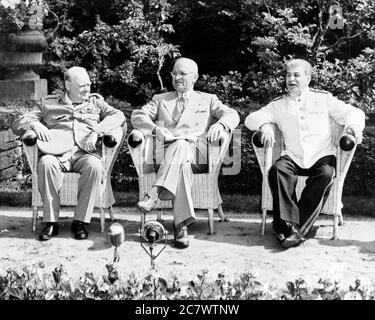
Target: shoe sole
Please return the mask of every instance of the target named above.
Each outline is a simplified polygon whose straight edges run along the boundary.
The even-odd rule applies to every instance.
[[[188,245],[190,244],[182,244],[178,242],[177,243],[175,240],[174,245],[175,248],[184,249],[190,246]]]
[[[74,239],[79,240],[84,240],[88,238],[88,236],[81,238],[83,237],[75,237],[74,235]]]
[[[305,241],[303,240],[305,239],[301,238],[296,240],[291,241],[291,240],[289,241],[286,239],[283,240],[281,244],[283,248],[287,249],[293,247],[295,247],[299,245],[303,242]]]
[[[44,239],[40,237],[40,234],[38,238],[39,240],[40,241],[47,241],[51,239],[53,237],[58,235],[58,231],[53,231],[50,237],[49,235],[48,238]]]
[[[189,241],[185,241],[177,240],[175,238],[174,242],[174,246],[177,248],[187,248],[189,245]]]

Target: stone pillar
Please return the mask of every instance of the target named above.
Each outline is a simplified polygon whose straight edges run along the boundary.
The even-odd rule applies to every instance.
[[[14,111],[0,110],[0,182],[18,176],[22,171],[22,166],[23,161],[22,156],[22,148],[21,143],[17,136],[14,135],[10,127],[14,120],[16,116],[14,113]]]
[[[1,35],[0,40],[0,64],[10,70],[0,82],[0,97],[3,99],[18,99],[37,100],[47,95],[47,79],[42,79],[33,71],[33,67],[37,66],[42,64],[42,54],[48,46],[44,34],[38,30],[28,30],[17,34]]]

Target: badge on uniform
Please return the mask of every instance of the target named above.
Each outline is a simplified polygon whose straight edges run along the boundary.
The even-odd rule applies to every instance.
[[[37,145],[40,151],[45,154],[57,155],[61,155],[67,152],[73,148],[74,144],[73,133],[71,132],[55,129],[50,129],[49,131],[51,138],[49,141],[43,141],[37,138]]]

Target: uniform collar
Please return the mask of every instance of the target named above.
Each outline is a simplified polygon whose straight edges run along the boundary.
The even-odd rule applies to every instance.
[[[65,104],[75,107],[79,105],[81,105],[87,101],[88,100],[83,101],[80,103],[74,103],[69,97],[67,92],[65,92],[63,96],[63,99],[62,100]]]
[[[294,96],[288,95],[288,99],[293,100],[291,101],[296,101],[304,103],[306,101],[306,97],[310,91],[308,86],[307,88],[303,90],[299,96]]]

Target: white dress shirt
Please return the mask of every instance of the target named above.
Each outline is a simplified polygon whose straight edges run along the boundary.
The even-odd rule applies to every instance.
[[[282,133],[285,145],[285,149],[281,155],[288,155],[302,168],[309,168],[319,159],[325,156],[336,154],[336,149],[332,141],[331,126],[331,119],[346,127],[355,126],[361,131],[365,128],[365,115],[363,111],[343,102],[336,98],[329,92],[307,88],[297,97],[293,97],[286,95],[276,98],[267,105],[259,110],[248,115],[245,121],[245,126],[249,129],[254,131],[259,129],[264,123],[273,123],[277,125]]]

